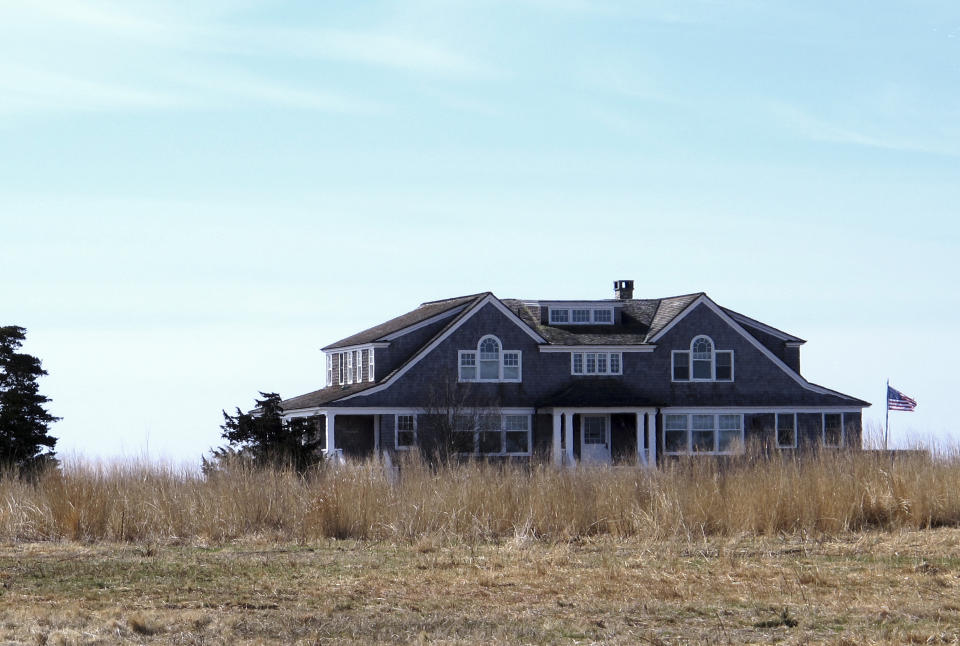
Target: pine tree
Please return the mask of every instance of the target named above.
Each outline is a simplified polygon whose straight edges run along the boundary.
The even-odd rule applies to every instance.
[[[251,459],[256,466],[273,466],[292,467],[301,472],[323,460],[319,450],[321,443],[317,430],[311,420],[305,418],[283,419],[280,394],[259,392],[262,398],[256,400],[256,409],[251,413],[243,413],[238,407],[234,416],[223,411],[224,423],[221,427],[223,438],[229,443],[229,447],[214,449],[212,453],[213,460],[219,463],[225,460],[238,457]],[[204,460],[204,468],[209,471],[215,467],[212,463]]]
[[[0,465],[7,467],[12,466],[29,470],[54,461],[54,450],[57,439],[48,434],[49,425],[61,419],[49,414],[43,406],[51,400],[39,393],[37,379],[48,373],[42,369],[40,360],[30,355],[17,352],[25,339],[26,330],[18,326],[0,326]]]

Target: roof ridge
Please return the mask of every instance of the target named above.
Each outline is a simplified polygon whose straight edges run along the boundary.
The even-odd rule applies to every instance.
[[[450,301],[468,299],[468,298],[475,299],[481,296],[485,296],[493,293],[489,291],[472,294],[453,297],[448,298],[422,302],[418,307],[422,307],[428,305],[437,304]]]

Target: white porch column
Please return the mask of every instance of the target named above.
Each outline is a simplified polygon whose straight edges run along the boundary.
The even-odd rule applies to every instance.
[[[648,467],[655,468],[657,464],[657,449],[656,422],[655,413],[651,412],[646,413],[648,448]]]
[[[636,425],[636,441],[637,461],[638,465],[646,467],[648,465],[647,454],[643,445],[644,433],[644,427],[645,413],[638,411],[635,413]]]
[[[328,456],[333,457],[335,454],[335,420],[336,414],[332,412],[325,413],[326,425],[326,451]]]
[[[561,428],[561,413],[555,409],[552,414],[553,432],[552,455],[552,463],[558,467],[562,465]]]
[[[564,421],[565,441],[565,452],[566,456],[565,463],[569,466],[574,466],[573,431],[573,412],[563,412]]]

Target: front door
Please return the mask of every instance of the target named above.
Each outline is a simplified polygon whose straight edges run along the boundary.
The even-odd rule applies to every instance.
[[[581,462],[585,464],[609,464],[611,461],[609,415],[583,415],[581,423]]]

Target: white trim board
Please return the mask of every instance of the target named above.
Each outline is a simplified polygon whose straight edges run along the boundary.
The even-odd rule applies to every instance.
[[[666,326],[649,341],[656,342],[666,334],[678,323],[697,307],[702,304],[707,307],[748,341],[752,345],[803,388],[817,393],[835,396],[845,399],[855,399],[853,397],[812,384],[787,366],[784,362],[750,334],[718,305],[707,296],[703,294],[692,302]]]
[[[468,308],[463,314],[460,319],[454,322],[425,346],[420,349],[416,354],[382,383],[372,388],[346,396],[335,401],[345,401],[360,396],[370,395],[384,390],[389,387],[456,331],[468,320],[488,303],[496,308],[529,336],[538,344],[546,343],[546,340],[534,331],[491,293]]]
[[[806,343],[806,341],[795,336],[784,332],[773,327],[739,313],[728,311],[728,314],[735,320],[748,327],[752,327],[784,341],[799,345]]]
[[[656,349],[657,345],[546,345],[539,348],[540,353],[592,352],[617,352],[648,353],[652,352]]]

